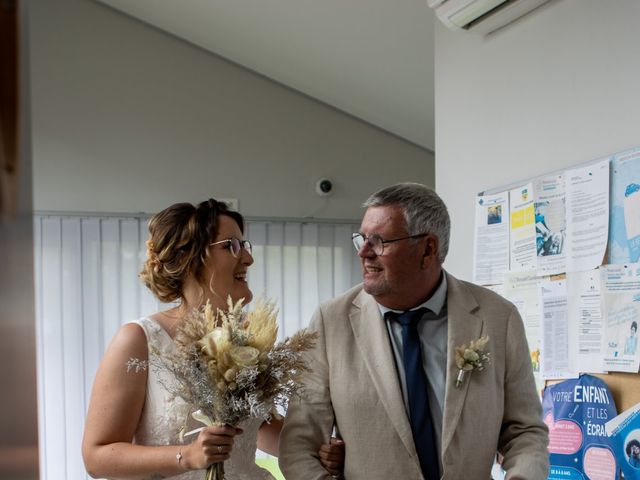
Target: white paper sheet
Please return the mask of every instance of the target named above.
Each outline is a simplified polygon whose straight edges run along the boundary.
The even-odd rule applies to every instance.
[[[551,275],[566,272],[566,210],[565,177],[561,174],[541,177],[534,182],[535,204],[535,218],[537,269],[539,275]]]
[[[509,199],[508,192],[503,192],[498,194],[478,196],[476,200],[475,225],[474,272],[473,282],[482,285],[490,285],[502,283],[504,274],[509,270]]]
[[[582,167],[566,171],[565,175],[567,202],[567,242],[568,246],[567,267],[567,272],[591,270],[601,265],[605,254],[608,236],[609,204],[609,159],[604,159],[586,167]]]
[[[569,355],[569,343],[566,280],[543,282],[540,287],[541,331],[541,375],[543,379],[552,379],[573,378],[577,377]]]
[[[602,351],[603,325],[601,301],[600,273],[598,269],[584,272],[566,273],[569,320],[569,354],[578,372],[603,373],[603,358]]]
[[[509,194],[510,214],[510,271],[515,272],[531,270],[537,268],[536,247],[536,235],[534,209],[534,201],[533,186],[531,182],[525,185],[511,190]]]
[[[534,376],[538,390],[542,389],[544,384],[540,371],[541,339],[541,321],[539,302],[539,288],[542,283],[548,281],[548,277],[537,277],[535,271],[530,272],[512,273],[505,275],[504,296],[516,306],[523,320],[526,335],[529,348]]]
[[[603,348],[604,358],[604,368],[609,371],[638,372],[640,361],[640,350],[638,346],[638,329],[640,322],[640,262],[631,264],[624,264],[606,265],[601,268],[601,277],[604,306],[603,312],[604,322]]]

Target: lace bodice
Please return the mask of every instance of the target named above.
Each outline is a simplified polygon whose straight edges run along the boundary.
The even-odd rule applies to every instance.
[[[172,381],[168,372],[159,370],[153,362],[149,362],[146,399],[134,440],[135,444],[148,445],[175,445],[180,443],[179,434],[189,413],[188,405],[179,398],[174,398],[162,385]],[[262,422],[260,419],[251,419],[237,425],[244,430],[242,434],[235,437],[233,449],[230,457],[225,463],[225,480],[274,480],[269,473],[255,464],[255,459],[257,432]],[[150,318],[143,318],[134,322],[141,326],[145,332],[149,347],[154,347],[161,352],[171,352],[176,347],[171,338],[159,324]],[[201,470],[186,473],[168,478],[184,480],[202,480],[205,471]],[[192,421],[187,423],[187,428],[202,426]],[[153,350],[149,348],[149,356]]]

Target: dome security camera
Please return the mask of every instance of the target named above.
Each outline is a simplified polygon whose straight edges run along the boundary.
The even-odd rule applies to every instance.
[[[332,181],[326,178],[322,178],[316,181],[315,190],[318,195],[323,196],[327,196],[331,194],[333,190],[333,185]]]

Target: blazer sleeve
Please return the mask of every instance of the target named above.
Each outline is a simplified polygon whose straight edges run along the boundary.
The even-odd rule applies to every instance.
[[[548,430],[542,419],[542,405],[536,389],[523,322],[517,310],[512,307],[507,326],[506,345],[506,359],[504,393],[504,414],[499,441],[499,451],[504,456],[503,467],[507,471],[506,479],[519,478],[530,480],[547,480],[549,472]]]
[[[321,445],[329,442],[335,421],[330,394],[328,362],[327,358],[325,328],[322,311],[318,309],[313,317],[310,328],[319,334],[314,347],[307,355],[308,366],[312,369],[305,376],[303,380],[303,391],[301,397],[290,400],[279,442],[279,466],[287,480],[319,480],[332,478],[321,464],[317,453]]]

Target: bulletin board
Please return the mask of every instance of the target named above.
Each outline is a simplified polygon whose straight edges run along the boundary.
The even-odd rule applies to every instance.
[[[613,372],[608,374],[593,374],[606,382],[613,396],[618,411],[622,412],[630,408],[640,402],[640,376],[636,373],[631,373]]]
[[[640,402],[640,348],[637,338],[640,321],[640,146],[533,178],[478,193],[475,202],[474,282],[492,289],[514,303],[523,319],[531,352],[531,359],[538,388],[586,372],[602,378],[610,388],[619,413]]]

